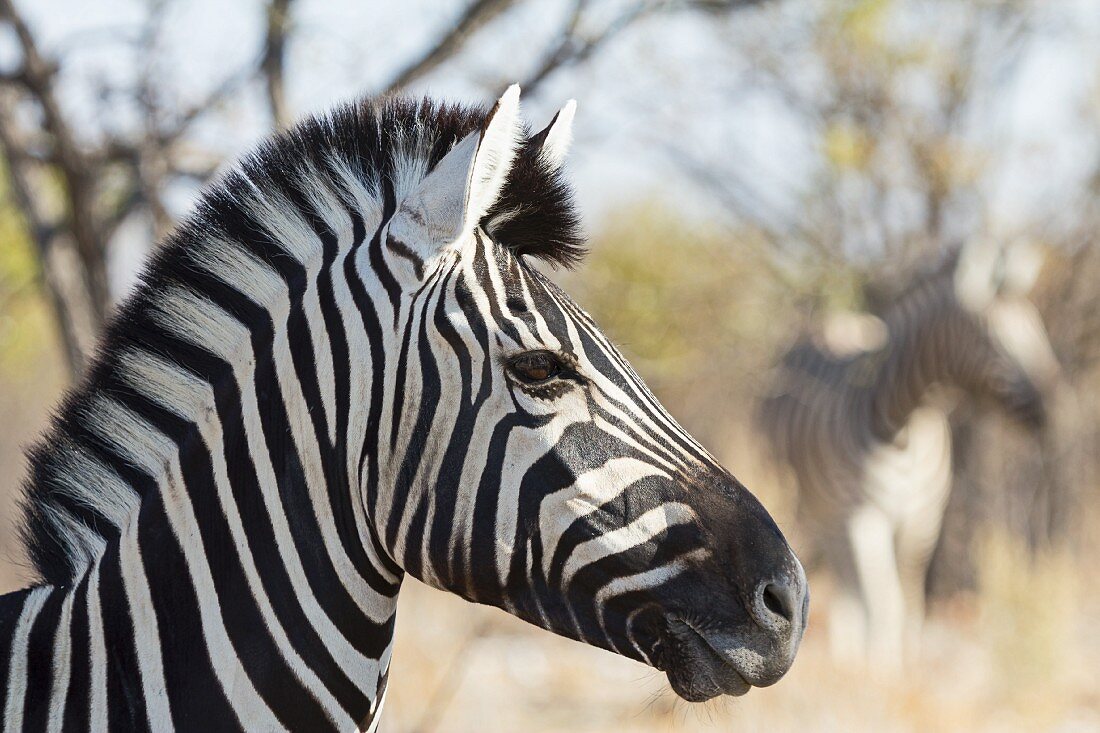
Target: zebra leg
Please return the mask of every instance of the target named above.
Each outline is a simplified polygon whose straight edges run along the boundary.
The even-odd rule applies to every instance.
[[[848,520],[847,531],[853,563],[866,616],[866,647],[867,661],[886,674],[900,673],[905,621],[905,605],[895,552],[895,524],[889,516],[873,505],[864,505],[856,510]]]
[[[866,657],[867,637],[867,616],[850,542],[841,524],[826,534],[819,534],[819,545],[823,558],[831,570],[836,583],[835,591],[830,601],[828,627],[830,651],[833,662],[839,667],[848,668],[862,665]]]
[[[905,599],[906,614],[905,623],[905,651],[907,658],[915,660],[919,657],[926,602],[926,579],[928,566],[940,534],[950,483],[950,479],[940,482],[932,482],[927,486],[928,502],[904,518],[899,526],[896,538],[896,548],[900,578]]]
[[[938,532],[939,521],[936,521],[937,532],[928,538],[928,528],[915,526],[915,523],[907,523],[900,528],[897,541],[897,551],[899,572],[905,603],[904,655],[908,659],[915,660],[920,656],[921,639],[925,610],[925,579],[928,565]]]

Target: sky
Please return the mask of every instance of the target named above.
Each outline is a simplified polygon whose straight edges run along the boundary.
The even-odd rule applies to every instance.
[[[771,15],[750,11],[724,19],[696,12],[665,15],[645,21],[621,36],[585,67],[556,73],[523,108],[532,126],[541,126],[568,97],[579,103],[571,165],[581,205],[591,230],[610,212],[630,201],[658,199],[687,217],[700,218],[723,213],[688,184],[671,160],[670,151],[678,148],[752,183],[760,199],[796,217],[800,186],[813,175],[815,141],[769,89],[739,87],[737,80],[753,67],[727,39],[769,30],[767,24],[799,12],[800,5],[787,2]],[[202,98],[214,85],[255,58],[261,39],[263,3],[258,0],[177,0],[171,4],[160,44],[165,53],[152,60],[119,44],[118,37],[135,37],[145,13],[145,0],[17,0],[47,51],[67,58],[61,96],[87,136],[136,122],[123,104],[96,96],[105,83],[123,85],[147,68],[169,82],[164,86],[180,103]],[[991,205],[1008,222],[1031,207],[1056,205],[1063,185],[1084,175],[1093,131],[1081,129],[1080,106],[1096,102],[1100,17],[1092,0],[1050,0],[1039,40],[1030,47],[1016,82],[990,103],[982,129],[1004,150]],[[289,98],[296,113],[316,112],[375,89],[455,19],[465,3],[451,0],[374,3],[349,0],[299,0],[293,17],[298,31],[290,48]],[[571,4],[568,0],[532,0],[506,15],[478,37],[470,50],[411,90],[464,101],[491,101],[487,93],[525,75]],[[231,160],[246,150],[267,131],[267,115],[257,88],[251,88],[200,127],[197,142]],[[10,67],[13,58],[12,39],[0,35],[0,68]],[[186,189],[172,200],[182,214],[195,193]],[[610,15],[622,2],[605,0],[594,7]]]

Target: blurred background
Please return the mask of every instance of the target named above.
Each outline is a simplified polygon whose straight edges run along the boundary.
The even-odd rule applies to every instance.
[[[187,211],[202,184],[271,129],[355,96],[400,91],[488,103],[512,80],[523,85],[526,119],[539,128],[568,97],[580,100],[570,167],[591,240],[591,255],[578,271],[552,273],[617,341],[672,413],[766,503],[809,567],[813,592],[812,616],[801,654],[788,678],[737,700],[694,707],[676,700],[659,673],[407,582],[383,731],[989,730],[1100,731],[1100,598],[1100,526],[1095,459],[1100,439],[1100,7],[1091,0],[635,0],[410,0],[400,3],[304,0],[99,0],[0,0],[0,475],[0,591],[18,588],[28,576],[12,532],[25,448],[81,368],[104,318],[127,291],[146,252]],[[815,338],[838,312],[880,313],[963,242],[1027,242],[1042,258],[1029,298],[1041,315],[1062,373],[1045,428],[1028,432],[994,406],[956,394],[950,414],[955,457],[953,487],[925,582],[930,607],[920,650],[896,676],[831,661],[826,632],[834,583],[811,537],[797,520],[798,493],[789,471],[774,461],[756,419],[762,398],[776,391],[776,367],[792,342]]]

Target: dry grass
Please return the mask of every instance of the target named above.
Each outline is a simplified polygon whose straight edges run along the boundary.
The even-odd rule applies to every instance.
[[[1064,574],[1071,565],[1062,562],[1058,571],[999,575],[987,593],[938,610],[928,625],[923,659],[899,679],[882,679],[872,670],[836,670],[827,657],[824,633],[828,579],[814,578],[815,607],[802,651],[791,673],[776,685],[739,698],[693,707],[673,697],[662,675],[627,660],[541,631],[496,611],[477,607],[410,581],[403,592],[385,727],[391,733],[524,731],[528,733],[618,731],[637,733],[744,730],[793,731],[1100,731],[1100,702],[1094,670],[1100,669],[1100,640],[1095,638],[1097,615],[1070,607],[1058,589],[1077,585]],[[990,564],[1000,574],[1018,551],[1005,549]]]

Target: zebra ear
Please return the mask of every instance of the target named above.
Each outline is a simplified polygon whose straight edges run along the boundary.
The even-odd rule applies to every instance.
[[[555,170],[562,166],[572,141],[572,124],[576,109],[576,100],[569,100],[555,115],[548,126],[531,138],[531,142],[538,147],[541,155]]]
[[[1002,290],[1007,295],[1025,296],[1033,289],[1041,273],[1044,262],[1044,255],[1042,250],[1035,242],[1028,240],[1021,240],[1014,243],[1006,249],[1005,256]]]
[[[451,149],[405,200],[395,214],[390,227],[390,235],[409,248],[430,250],[417,253],[425,257],[472,231],[499,196],[516,154],[522,133],[519,115],[519,86],[512,84],[497,102],[487,116],[481,130],[468,135]]]
[[[961,250],[955,274],[956,293],[961,302],[975,311],[985,309],[997,296],[1027,296],[1037,280],[1043,265],[1042,252],[1033,242],[1018,241],[1008,245],[1001,244],[990,238],[985,238],[970,242]]]
[[[984,237],[969,241],[960,250],[954,274],[955,293],[960,303],[975,312],[981,311],[993,302],[998,292],[998,274],[1003,257],[1003,248],[992,238]]]

